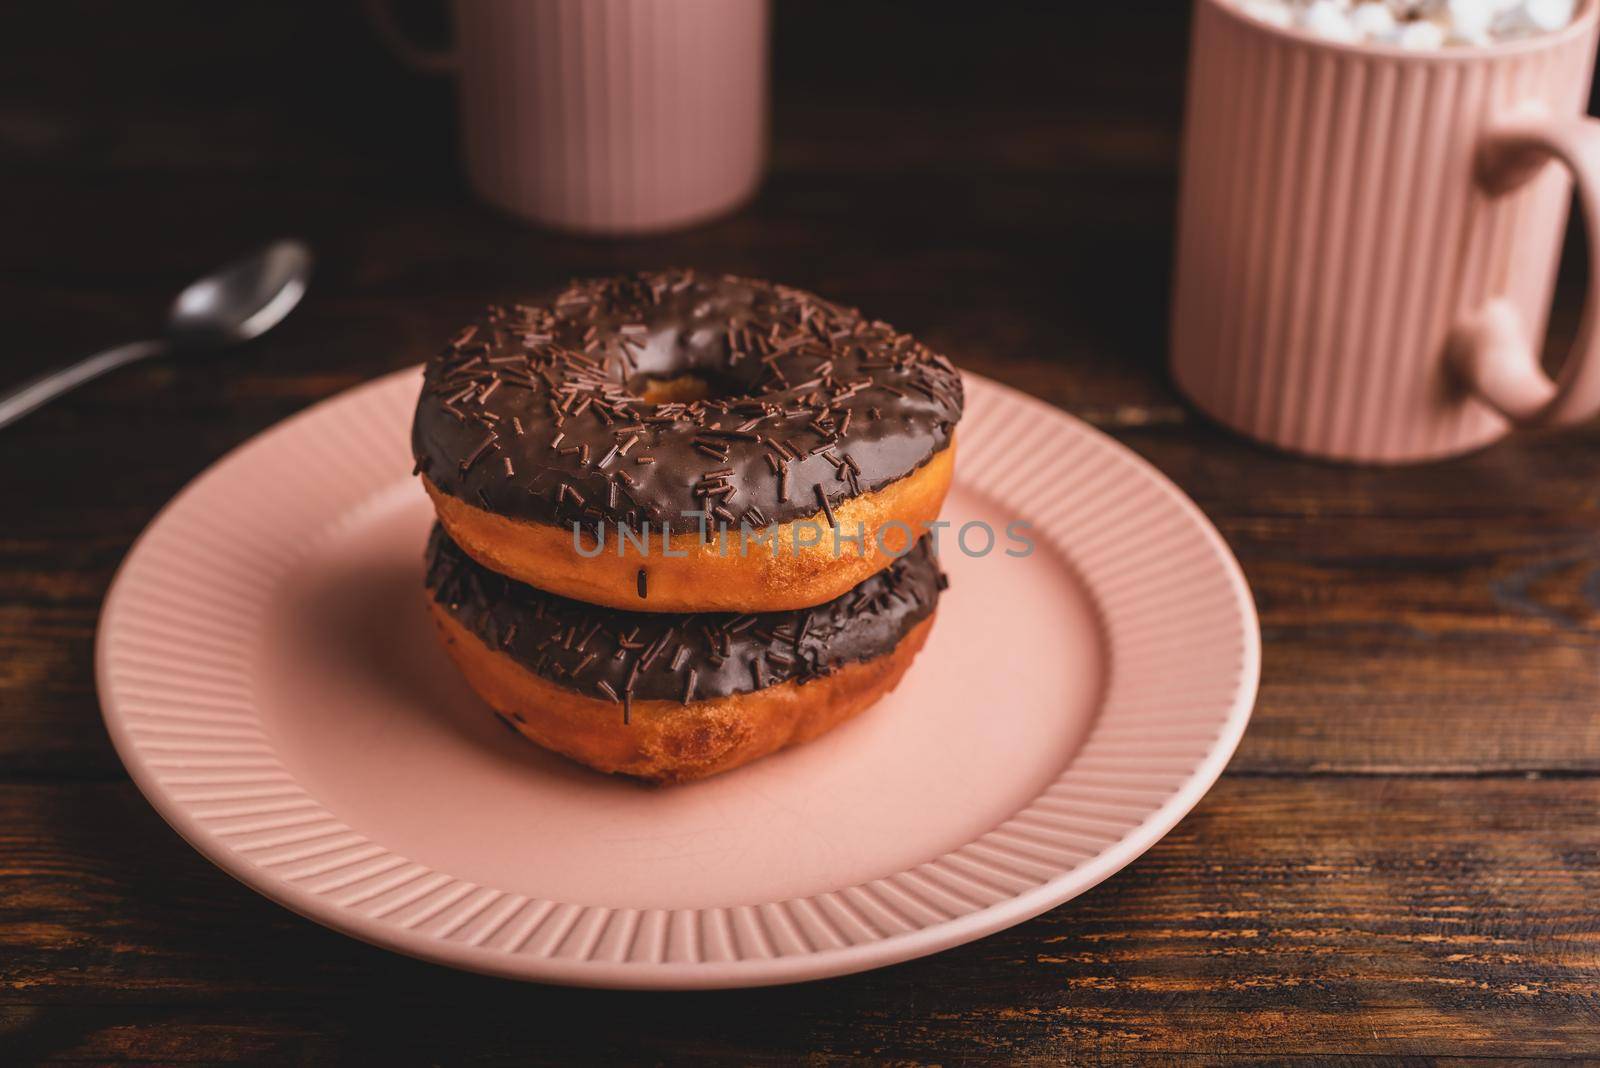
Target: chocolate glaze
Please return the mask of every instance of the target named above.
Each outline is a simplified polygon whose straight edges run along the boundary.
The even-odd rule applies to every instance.
[[[757,281],[673,271],[576,282],[548,301],[491,307],[429,363],[411,437],[417,466],[440,490],[493,513],[559,525],[602,520],[686,531],[698,525],[684,511],[707,510],[711,522],[758,527],[808,517],[905,477],[947,446],[963,405],[961,378],[949,361],[889,326],[799,290]],[[689,374],[708,380],[713,396],[688,403],[648,403],[640,395],[648,383]]]
[[[436,524],[427,549],[427,586],[433,599],[488,646],[500,649],[540,677],[583,695],[628,704],[633,700],[693,700],[750,692],[789,681],[806,682],[853,662],[867,661],[891,652],[907,632],[932,613],[946,582],[926,537],[905,555],[836,600],[809,609],[742,615],[720,613],[674,614],[625,612],[563,598],[505,578],[472,560]]]

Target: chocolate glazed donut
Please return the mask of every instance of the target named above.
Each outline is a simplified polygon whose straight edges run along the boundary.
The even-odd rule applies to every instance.
[[[662,782],[696,779],[740,765],[786,746],[809,740],[863,710],[895,686],[927,636],[944,580],[927,539],[845,595],[821,606],[784,612],[679,614],[627,612],[573,601],[507,579],[475,563],[436,526],[427,552],[430,605],[447,650],[474,689],[521,735],[592,767]]]
[[[429,363],[411,435],[416,463],[443,525],[462,548],[489,568],[552,592],[592,603],[644,611],[770,611],[816,605],[841,595],[906,550],[936,517],[953,472],[954,428],[964,405],[960,376],[948,360],[891,327],[796,289],[763,282],[674,271],[575,283],[547,301],[492,307]]]

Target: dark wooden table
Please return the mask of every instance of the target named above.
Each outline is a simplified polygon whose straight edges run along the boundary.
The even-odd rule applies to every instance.
[[[1600,429],[1518,438],[1479,455],[1426,468],[1385,471],[1314,465],[1255,449],[1196,419],[1173,394],[1162,365],[1185,29],[1181,5],[995,5],[784,5],[779,13],[773,171],[758,200],[737,217],[669,238],[599,243],[526,230],[469,201],[455,171],[450,87],[400,73],[368,38],[353,5],[14,4],[0,19],[0,303],[5,378],[147,332],[190,273],[281,232],[305,234],[323,258],[312,297],[277,333],[222,360],[130,368],[0,435],[0,1060],[394,1061],[644,1059],[965,1061],[1081,1057],[1600,1056]],[[745,992],[650,996],[544,988],[461,974],[373,949],[289,914],[209,866],[162,823],[128,781],[102,730],[90,667],[96,614],[116,564],[161,503],[223,452],[306,404],[421,357],[480,303],[580,275],[674,264],[771,276],[856,304],[918,333],[966,366],[1034,392],[1110,433],[1170,474],[1212,517],[1243,563],[1260,605],[1265,651],[1260,701],[1244,744],[1214,791],[1163,842],[1113,880],[1035,921],[929,959],[832,982]],[[1570,284],[1558,305],[1557,334],[1572,332]]]

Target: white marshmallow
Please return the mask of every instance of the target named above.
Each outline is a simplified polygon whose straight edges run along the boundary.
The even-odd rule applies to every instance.
[[[1522,5],[1526,19],[1539,32],[1552,32],[1565,27],[1571,22],[1575,5],[1574,0],[1528,0]]]
[[[1290,27],[1293,22],[1293,15],[1289,7],[1280,0],[1244,0],[1240,7],[1244,13],[1262,22],[1281,27]]]
[[[1303,24],[1306,29],[1320,37],[1333,41],[1352,42],[1358,40],[1359,36],[1345,11],[1333,0],[1315,0],[1304,12]]]
[[[1446,41],[1445,31],[1438,25],[1430,21],[1416,21],[1404,25],[1397,36],[1397,42],[1403,48],[1414,50],[1428,50],[1440,48]]]
[[[1487,46],[1496,42],[1559,30],[1572,22],[1577,0],[1237,0],[1240,10],[1254,19],[1280,27],[1297,26],[1325,40],[1351,43],[1364,42],[1398,43],[1402,47],[1415,50],[1438,49],[1448,44],[1459,46]]]
[[[1376,40],[1384,39],[1396,31],[1396,21],[1388,6],[1376,0],[1369,0],[1356,6],[1351,15],[1351,24],[1358,34],[1367,39]]]
[[[1475,41],[1487,38],[1495,13],[1488,0],[1449,0],[1446,9],[1452,35],[1463,40]]]

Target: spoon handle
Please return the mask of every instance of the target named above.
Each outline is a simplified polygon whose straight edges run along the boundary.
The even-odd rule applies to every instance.
[[[66,367],[50,371],[0,394],[0,428],[4,428],[52,399],[113,369],[165,351],[168,347],[166,341],[148,340],[130,343],[103,351]]]

